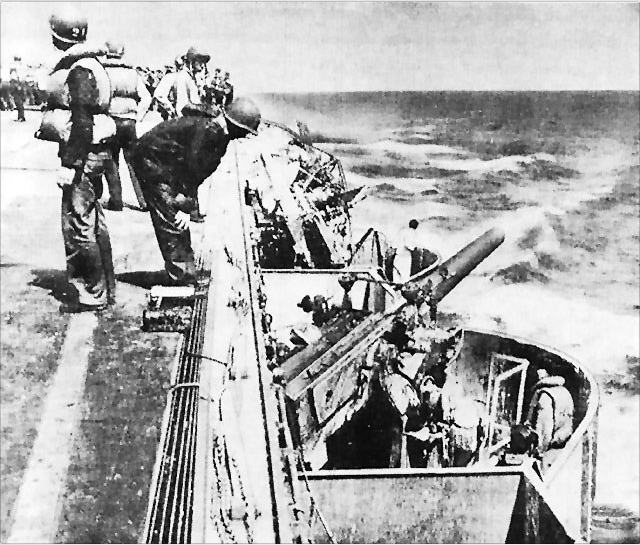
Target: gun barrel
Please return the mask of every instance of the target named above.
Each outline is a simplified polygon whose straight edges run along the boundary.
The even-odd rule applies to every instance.
[[[463,279],[496,249],[504,241],[505,235],[501,229],[495,228],[486,232],[439,266],[437,270],[426,277],[431,279],[434,285],[432,293],[432,301],[436,303],[440,301]]]

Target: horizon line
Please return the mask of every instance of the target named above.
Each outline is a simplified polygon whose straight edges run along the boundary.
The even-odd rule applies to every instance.
[[[342,90],[320,91],[287,91],[283,90],[269,91],[252,91],[245,94],[305,94],[310,95],[343,94],[372,93],[428,93],[451,92],[480,93],[613,93],[636,93],[640,94],[640,88],[636,89],[533,89],[529,90],[525,89],[484,89],[480,90],[468,89],[405,89],[383,90]]]

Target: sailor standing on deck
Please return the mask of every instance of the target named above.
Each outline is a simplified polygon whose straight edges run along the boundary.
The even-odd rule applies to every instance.
[[[108,116],[101,114],[109,102],[109,83],[104,68],[96,58],[104,54],[104,48],[93,49],[84,45],[88,28],[87,20],[72,11],[51,15],[49,22],[54,46],[64,54],[50,76],[52,83],[56,82],[60,87],[59,94],[52,93],[39,130],[35,137],[59,142],[59,155],[61,162],[58,184],[62,190],[62,231],[65,245],[68,281],[77,290],[77,301],[62,306],[60,311],[71,312],[101,310],[115,300],[115,280],[109,234],[99,199],[102,193],[102,175],[111,156],[99,129],[96,119],[100,118],[108,127],[104,132],[104,138],[115,134],[115,124]],[[61,136],[69,122],[70,130],[65,136]],[[47,132],[57,134],[50,137]]]
[[[223,107],[227,107],[233,100],[234,89],[229,79],[231,74],[226,70],[223,74],[220,68],[216,68],[212,79],[207,84],[205,88],[206,102]]]
[[[210,59],[209,55],[198,50],[194,47],[190,47],[184,57],[184,65],[176,72],[169,72],[162,79],[155,90],[153,98],[158,103],[165,120],[183,116],[183,108],[188,104],[201,104],[200,92],[197,84],[206,65]]]
[[[395,262],[397,270],[404,281],[434,264],[438,258],[437,254],[424,247],[424,243],[428,236],[419,226],[419,222],[415,219],[411,219],[406,227],[400,230]]]
[[[547,468],[555,459],[558,450],[565,446],[573,432],[574,404],[572,396],[567,388],[563,377],[553,374],[543,368],[537,369],[538,381],[535,385],[525,424],[535,431],[538,439],[537,454],[543,463],[543,473]]]
[[[149,109],[152,98],[141,75],[130,65],[123,63],[124,45],[114,42],[107,42],[106,46],[107,52],[106,58],[102,61],[112,85],[112,96],[109,107],[109,113],[116,123],[116,134],[109,142],[112,159],[105,173],[110,197],[104,208],[114,211],[121,211],[123,208],[121,180],[119,170],[119,158],[121,149],[126,163],[129,168],[131,180],[140,208],[146,211],[146,204],[130,164],[130,157],[131,149],[136,139],[136,123],[140,123]]]
[[[10,79],[10,85],[11,93],[17,112],[17,117],[16,121],[21,122],[25,122],[26,120],[24,111],[25,85],[25,75],[21,57],[16,55],[9,67]]]
[[[261,118],[259,109],[250,99],[242,98],[234,102],[223,115],[217,115],[217,111],[213,110],[211,116],[190,116],[164,121],[142,136],[133,149],[133,165],[148,205],[159,246],[165,262],[165,268],[172,282],[183,285],[191,283],[195,280],[195,262],[189,227],[191,211],[197,206],[196,199],[199,187],[217,168],[231,140],[245,137],[250,133],[255,134]]]
[[[184,56],[184,65],[178,72],[166,74],[159,84],[153,95],[159,107],[164,120],[183,117],[183,109],[189,104],[201,104],[201,98],[204,94],[204,89],[206,66],[210,59],[210,55],[191,46]],[[196,205],[191,214],[191,221],[201,222],[204,218],[200,213],[200,207],[196,194]]]

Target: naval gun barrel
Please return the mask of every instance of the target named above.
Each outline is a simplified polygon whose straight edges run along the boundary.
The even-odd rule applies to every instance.
[[[425,288],[431,284],[429,300],[431,304],[436,304],[440,301],[467,276],[504,241],[505,235],[501,229],[494,228],[489,230],[462,249],[442,264],[435,270],[421,278],[418,276],[408,283],[413,288]]]
[[[432,321],[434,321],[438,302],[444,297],[503,242],[505,237],[504,233],[498,229],[491,229],[473,241],[433,271],[424,271],[422,275],[418,274],[400,288],[406,301],[398,301],[396,305],[384,313],[376,312],[368,316],[354,327],[349,321],[348,313],[330,324],[324,326],[324,336],[292,356],[282,364],[282,379],[287,385],[287,396],[293,400],[299,400],[305,391],[312,386],[319,377],[333,367],[342,365],[341,363],[354,361],[355,357],[365,353],[375,341],[392,328],[392,324],[396,316],[408,303],[419,306],[424,302],[428,303]],[[340,392],[348,397],[353,393],[346,387]],[[353,286],[353,277],[350,282],[346,282],[345,286]],[[336,402],[339,396],[334,396],[332,403]]]

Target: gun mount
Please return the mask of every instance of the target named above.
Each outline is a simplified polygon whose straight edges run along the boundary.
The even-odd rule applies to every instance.
[[[412,332],[426,329],[421,310],[426,306],[432,319],[436,305],[463,279],[496,249],[504,241],[504,233],[497,229],[492,229],[483,234],[445,262],[433,272],[417,275],[409,283],[397,287],[402,294],[388,311],[367,313],[350,308],[341,311],[320,328],[319,340],[308,345],[284,361],[280,366],[279,373],[287,395],[290,424],[298,444],[312,448],[323,440],[356,412],[363,408],[372,392],[371,386],[380,371],[371,347],[384,337],[406,350],[409,342],[421,344],[413,348],[422,351],[426,345],[434,348],[440,344],[444,352],[450,343],[445,339],[439,343]],[[434,333],[427,333],[427,337],[443,337]],[[352,284],[343,280],[342,284],[349,288]]]

